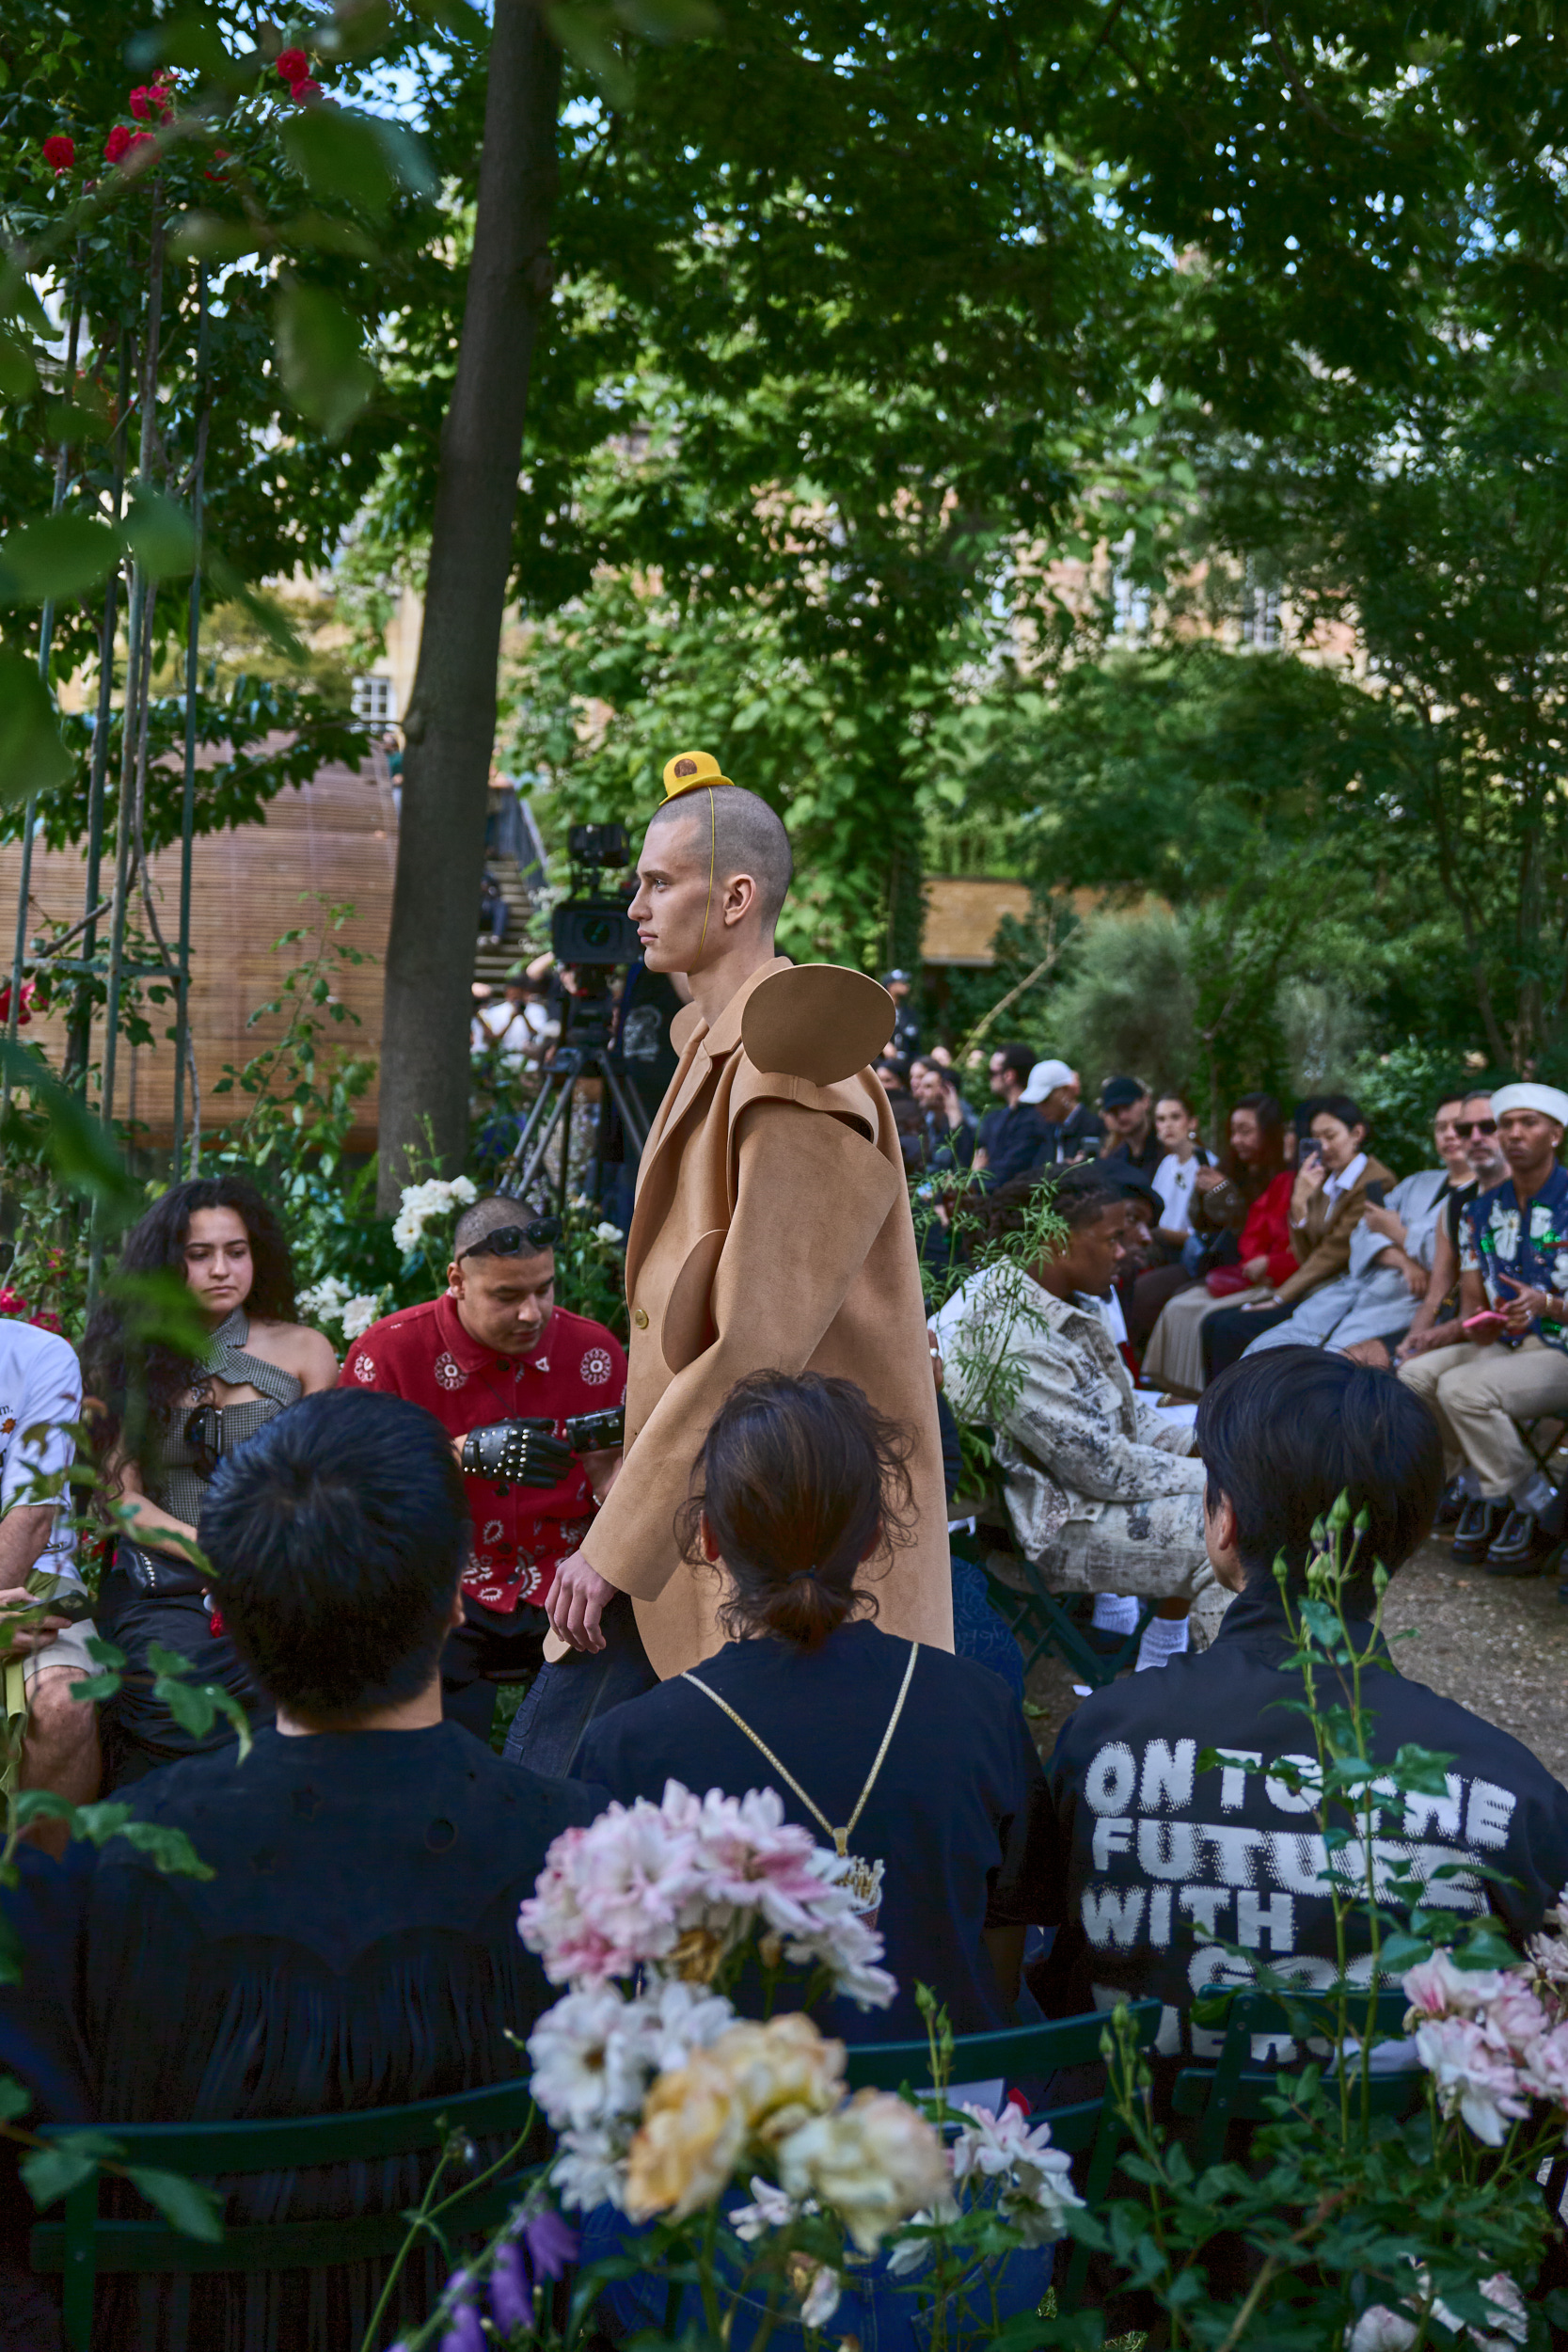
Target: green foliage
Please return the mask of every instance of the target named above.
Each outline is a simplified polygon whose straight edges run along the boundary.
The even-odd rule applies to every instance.
[[[1103,1079],[1117,1073],[1141,1077],[1153,1087],[1191,1090],[1196,1078],[1195,991],[1191,971],[1189,932],[1168,913],[1154,911],[1135,915],[1092,917],[1076,939],[1071,977],[1054,993],[1050,1013],[1053,1048],[1082,1073],[1085,1100],[1095,1100]]]

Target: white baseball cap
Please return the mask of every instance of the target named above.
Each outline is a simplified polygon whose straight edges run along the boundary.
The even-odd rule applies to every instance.
[[[1034,1065],[1020,1099],[1024,1104],[1038,1104],[1058,1088],[1073,1083],[1073,1073],[1070,1067],[1060,1059],[1047,1059]]]

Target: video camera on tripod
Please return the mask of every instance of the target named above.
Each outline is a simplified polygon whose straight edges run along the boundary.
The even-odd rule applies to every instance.
[[[556,963],[562,975],[562,1045],[607,1048],[614,1021],[610,987],[614,969],[627,965],[641,954],[637,930],[625,911],[630,896],[606,887],[606,876],[617,880],[625,874],[629,856],[626,828],[617,823],[574,825],[568,832],[569,894],[551,913],[551,946]]]
[[[641,956],[641,942],[626,910],[631,894],[616,887],[630,863],[626,827],[616,823],[573,825],[568,832],[569,894],[551,913],[551,948],[562,980],[561,1036],[514,1151],[498,1179],[498,1191],[514,1198],[528,1196],[559,1130],[559,1194],[563,1206],[567,1192],[573,1101],[580,1079],[597,1078],[601,1102],[610,1102],[639,1152],[646,1138],[648,1118],[634,1088],[628,1086],[620,1055],[609,1049],[615,1020],[612,977]],[[597,1179],[603,1142],[602,1120],[594,1170]]]

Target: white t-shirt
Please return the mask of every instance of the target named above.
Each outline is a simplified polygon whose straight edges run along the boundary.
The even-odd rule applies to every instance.
[[[0,1317],[0,1516],[12,1507],[46,1499],[35,1492],[37,1482],[69,1468],[75,1457],[72,1426],[80,1420],[83,1392],[81,1371],[74,1349],[62,1336],[24,1321]],[[61,1492],[52,1539],[36,1563],[37,1568],[80,1585],[74,1534],[69,1523],[72,1502],[69,1488]]]
[[[1152,1182],[1163,1206],[1162,1226],[1166,1231],[1184,1233],[1190,1230],[1190,1207],[1196,1178],[1201,1171],[1214,1164],[1212,1154],[1198,1148],[1185,1163],[1174,1153],[1168,1154],[1155,1171]]]

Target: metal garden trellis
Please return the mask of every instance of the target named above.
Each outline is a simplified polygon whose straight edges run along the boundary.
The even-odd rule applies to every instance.
[[[6,1037],[16,1040],[28,971],[75,977],[83,986],[68,1051],[68,1067],[84,1100],[89,1085],[93,980],[103,977],[105,1020],[99,1105],[103,1124],[112,1130],[116,1105],[118,1050],[126,979],[149,976],[171,982],[175,993],[172,1174],[177,1183],[186,1174],[186,1076],[190,1078],[190,1173],[198,1171],[200,1154],[200,1098],[190,1030],[190,940],[202,572],[200,541],[206,450],[211,419],[208,273],[204,262],[198,269],[198,339],[195,448],[187,478],[194,544],[188,611],[178,936],[172,957],[163,934],[150,887],[144,835],[154,583],[141,553],[131,560],[113,882],[106,941],[99,935],[108,747],[113,701],[119,564],[108,576],[99,644],[98,695],[90,759],[84,911],[80,923],[51,947],[29,941],[33,853],[40,818],[39,794],[30,794],[24,811]],[[161,201],[154,183],[147,306],[140,340],[137,488],[145,494],[152,489],[165,261]],[[127,398],[131,377],[132,338],[120,321],[110,519],[118,527],[125,506]],[[125,946],[136,879],[158,961],[129,961]],[[81,258],[72,283],[65,367],[66,384],[74,386],[81,327]],[[38,656],[40,679],[52,691],[55,600],[42,607]],[[62,444],[56,460],[52,512],[58,514],[73,485],[70,447]],[[89,1288],[96,1290],[102,1268],[102,1237],[95,1223],[89,1249]],[[10,1099],[9,1069],[0,1085],[0,1109]],[[79,931],[80,952],[68,958],[62,951]]]

